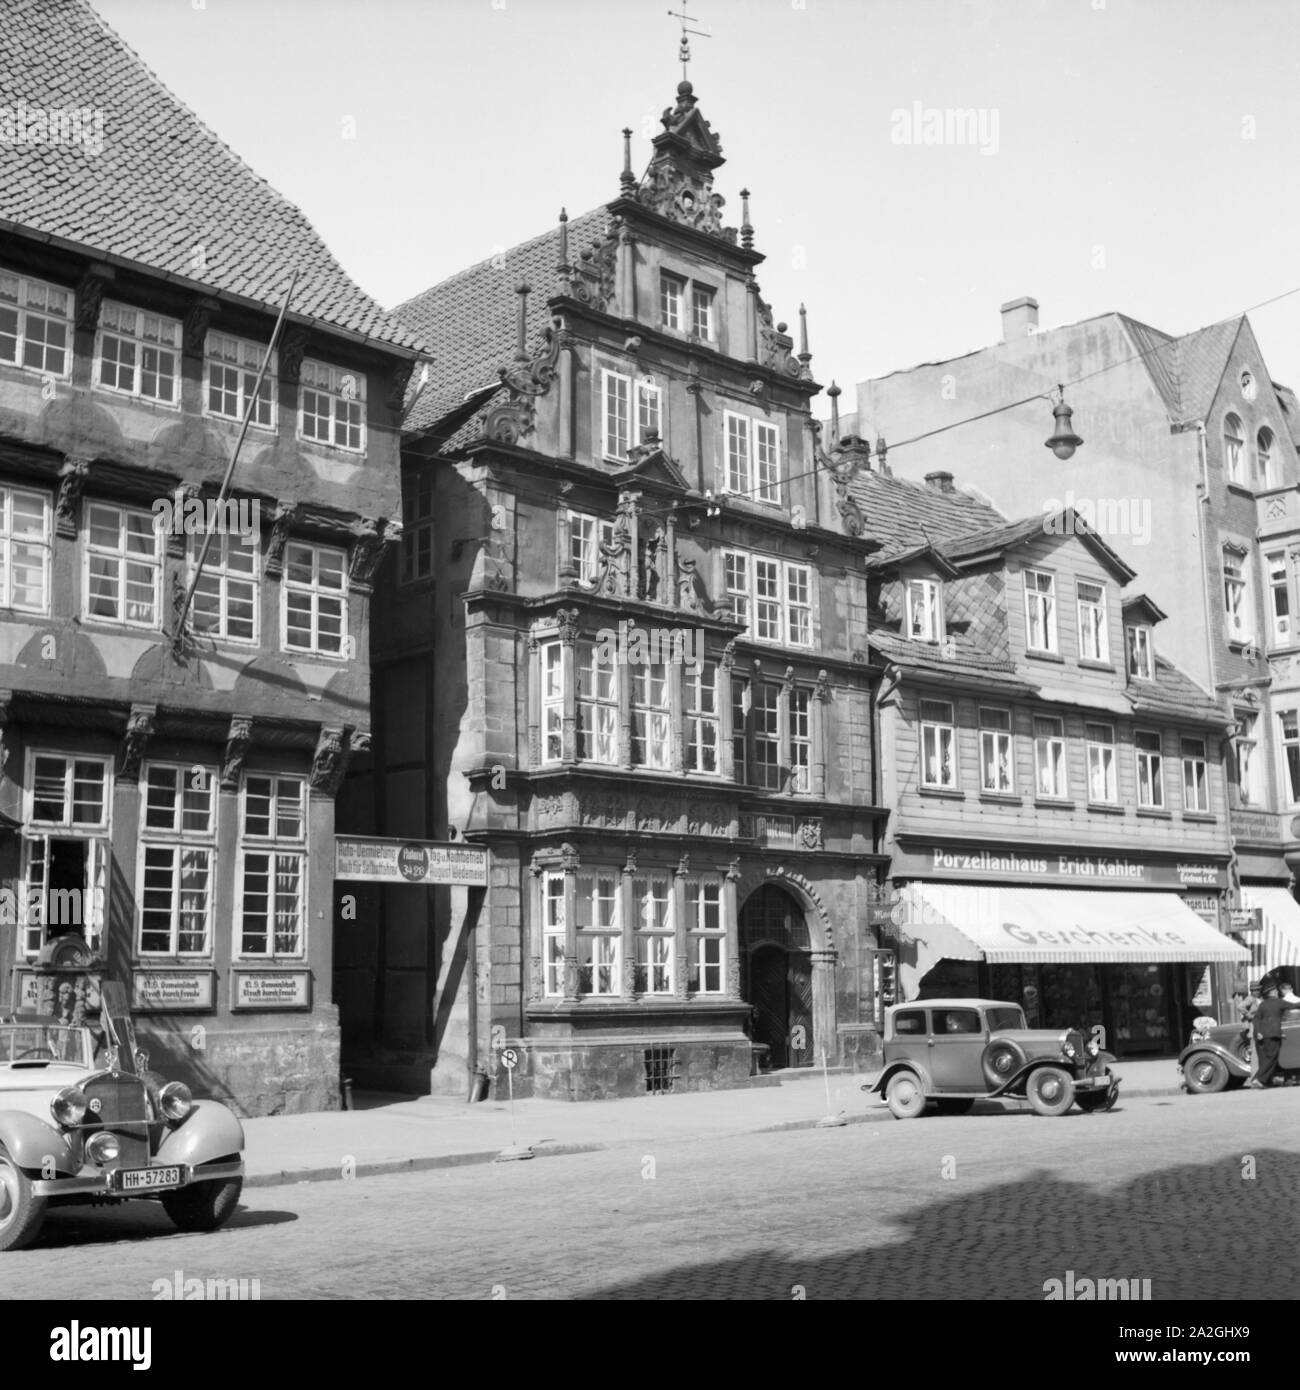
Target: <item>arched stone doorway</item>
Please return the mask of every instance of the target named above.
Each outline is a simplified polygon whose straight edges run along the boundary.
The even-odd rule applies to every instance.
[[[741,909],[739,923],[743,997],[753,1008],[752,1041],[768,1046],[770,1067],[812,1066],[815,1057],[813,967],[812,948],[804,910],[791,894],[776,885],[766,884],[751,894]]]

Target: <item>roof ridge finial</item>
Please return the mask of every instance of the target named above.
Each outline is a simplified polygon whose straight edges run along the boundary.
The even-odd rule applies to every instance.
[[[682,12],[667,11],[667,13],[681,22],[681,38],[679,48],[679,59],[682,63],[683,75],[683,84],[687,89],[685,94],[689,95],[690,90],[688,80],[688,67],[691,57],[688,35],[693,34],[702,37],[712,37],[705,31],[687,28],[688,23],[700,22],[686,13],[684,3]]]
[[[634,193],[636,185],[631,162],[631,143],[632,131],[630,127],[624,127],[622,131],[624,145],[623,168],[620,177],[621,190],[624,196],[629,196]]]

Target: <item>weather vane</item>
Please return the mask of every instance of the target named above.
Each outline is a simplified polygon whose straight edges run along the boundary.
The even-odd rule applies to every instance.
[[[686,13],[684,7],[682,12],[668,11],[669,16],[680,19],[682,27],[682,34],[679,51],[679,58],[683,66],[683,81],[688,77],[687,68],[691,57],[688,36],[692,34],[702,37],[712,37],[705,31],[687,28],[688,23],[694,23],[698,22],[695,18]]]

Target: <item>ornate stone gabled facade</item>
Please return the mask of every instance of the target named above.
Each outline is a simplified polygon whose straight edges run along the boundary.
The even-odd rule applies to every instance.
[[[452,890],[432,902],[434,947],[422,964],[424,909],[395,888],[374,903],[379,937],[372,959],[341,964],[340,998],[379,998],[345,1065],[375,1083],[460,1092],[476,1068],[496,1077],[503,1039],[521,1051],[515,1091],[578,1098],[740,1084],[754,1068],[864,1062],[875,1049],[877,1010],[865,909],[881,866],[863,561],[878,543],[862,540],[845,488],[846,459],[818,448],[809,405],[816,392],[802,311],[798,346],[761,297],[747,191],[738,228],[724,226],[720,144],[683,82],[638,180],[625,130],[623,175],[614,201],[421,295],[394,313],[432,345],[448,379],[434,383],[435,408],[415,413],[405,440],[406,494],[431,497],[429,566],[421,573],[410,507],[402,544],[412,563],[385,570],[377,597],[388,617],[374,649],[377,701],[373,780],[354,788],[375,833],[439,839],[454,834],[489,848],[491,881],[479,916]],[[455,329],[471,313],[496,325],[496,359],[466,361]]]

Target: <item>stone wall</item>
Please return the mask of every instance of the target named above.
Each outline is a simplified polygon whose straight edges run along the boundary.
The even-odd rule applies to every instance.
[[[642,1037],[632,1040],[593,1044],[545,1041],[533,1047],[514,1043],[522,1055],[514,1077],[514,1096],[579,1101],[646,1095],[647,1051],[671,1051],[672,1093],[736,1088],[745,1084],[751,1073],[751,1049],[748,1041],[667,1040],[661,1043]],[[491,1086],[492,1099],[503,1099],[509,1094],[505,1069],[498,1069]]]
[[[179,1080],[189,1086],[196,1098],[221,1100],[243,1118],[340,1109],[340,1038],[337,1007],[317,1005],[316,1016],[301,1023],[233,1030],[197,1018],[193,1026],[164,1031],[137,1019],[137,1038],[150,1057],[150,1066],[168,1080]]]

